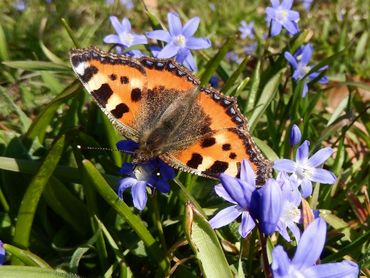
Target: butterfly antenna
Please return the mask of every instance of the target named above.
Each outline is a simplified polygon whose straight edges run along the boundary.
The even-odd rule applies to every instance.
[[[115,148],[101,147],[95,147],[85,146],[77,145],[77,149],[82,150],[87,150],[104,151],[120,151],[121,153],[121,150]],[[135,153],[131,151],[123,151],[124,153],[133,154]]]

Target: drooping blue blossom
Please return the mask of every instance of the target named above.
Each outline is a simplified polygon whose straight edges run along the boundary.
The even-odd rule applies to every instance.
[[[299,13],[291,9],[294,0],[283,0],[281,4],[279,0],[271,0],[272,7],[267,7],[265,13],[266,11],[266,19],[269,25],[271,25],[271,36],[279,35],[283,27],[292,35],[296,34],[299,31],[297,23],[299,19]]]
[[[217,76],[216,75],[212,75],[210,81],[209,79],[209,84],[214,88],[218,88],[219,84],[219,80]]]
[[[299,128],[296,124],[293,124],[290,130],[289,138],[289,142],[291,146],[293,146],[299,143],[301,139],[301,132]]]
[[[154,188],[164,193],[169,192],[170,188],[168,181],[173,179],[175,176],[175,170],[157,158],[152,160],[138,164],[128,163],[124,163],[120,170],[120,174],[127,175],[128,177],[121,179],[118,188],[118,195],[122,200],[124,191],[130,187],[134,205],[137,209],[142,210],[145,208],[147,201],[147,186]],[[117,143],[117,148],[121,151],[129,153],[133,153],[137,148],[138,144],[131,141],[121,141]]]
[[[241,28],[240,26],[239,30],[241,33],[240,37],[243,39],[244,39],[248,37],[252,39],[256,38],[255,37],[254,32],[254,23],[252,20],[251,22],[247,24],[245,20],[241,21]]]
[[[132,0],[120,0],[121,5],[125,7],[128,10],[132,10],[134,8],[134,4]],[[115,2],[115,0],[107,0],[104,2],[108,5],[113,5]]]
[[[0,265],[3,265],[5,261],[6,257],[6,252],[3,246],[3,243],[0,239]]]
[[[312,44],[306,44],[299,48],[294,56],[290,53],[285,51],[284,56],[293,68],[294,71],[292,76],[294,80],[302,80],[311,70],[312,66],[309,66],[313,51]],[[327,69],[327,66],[326,66],[316,71],[318,72],[313,72],[308,75],[308,79],[311,80],[317,78],[322,71]],[[303,85],[302,97],[305,97],[308,91],[308,86],[305,79]],[[325,84],[328,83],[328,79],[326,76],[322,76],[318,82],[321,84]]]
[[[207,48],[211,47],[211,43],[208,38],[199,38],[193,36],[197,29],[200,21],[199,17],[195,17],[191,19],[183,26],[182,25],[179,17],[177,13],[170,12],[167,16],[168,19],[169,31],[161,30],[155,30],[151,32],[146,33],[147,37],[153,39],[163,41],[167,43],[165,47],[157,54],[156,58],[167,58],[176,57],[177,62],[184,65],[191,70],[194,71],[196,70],[196,66],[192,55],[190,50],[195,50]]]
[[[305,9],[306,11],[310,11],[311,7],[313,3],[313,0],[300,0],[300,1]]]
[[[125,49],[132,46],[136,45],[147,44],[147,38],[143,35],[139,35],[132,32],[130,22],[127,18],[123,18],[121,23],[116,16],[110,16],[111,23],[117,34],[112,34],[105,36],[103,40],[105,43],[114,44],[120,46],[116,48],[117,52],[120,53]],[[139,57],[143,55],[140,50],[132,49],[124,54],[134,57]]]
[[[326,234],[326,224],[324,220],[320,218],[318,218],[311,223],[304,232],[297,246],[296,252],[291,260],[281,245],[275,247],[272,252],[272,263],[271,267],[274,278],[310,277],[311,278],[351,278],[358,277],[359,270],[357,264],[346,260],[338,263],[316,264],[322,252],[324,246]]]
[[[299,241],[300,237],[300,231],[297,225],[301,219],[301,212],[299,208],[302,198],[300,193],[298,189],[298,182],[295,175],[288,176],[285,172],[280,172],[276,179],[281,188],[282,194],[282,209],[279,220],[277,224],[276,230],[281,234],[286,241],[290,242],[291,239],[287,230],[288,228],[293,234],[297,242]]]
[[[251,55],[255,53],[257,49],[257,42],[252,42],[254,43],[244,46],[243,49],[244,53],[249,54],[247,55]]]
[[[22,0],[19,0],[15,2],[14,5],[15,9],[18,11],[23,11],[27,8],[27,4],[26,2]]]
[[[318,151],[309,158],[309,148],[310,142],[306,140],[301,145],[297,150],[296,155],[296,162],[288,159],[281,159],[274,161],[273,168],[280,171],[284,171],[288,173],[292,173],[296,176],[298,183],[301,187],[302,195],[305,198],[312,194],[312,182],[317,182],[325,184],[331,184],[335,183],[336,179],[335,175],[331,172],[327,170],[323,169],[319,167],[321,165],[332,155],[333,151],[329,146]]]
[[[223,209],[214,216],[209,222],[212,228],[216,229],[227,225],[240,216],[241,216],[241,223],[239,227],[239,233],[244,239],[256,225],[256,219],[259,222],[264,233],[268,234],[275,230],[276,225],[279,218],[281,193],[279,194],[279,188],[274,180],[270,179],[266,183],[261,189],[256,190],[256,177],[254,172],[247,160],[243,160],[241,165],[240,178],[236,178],[225,174],[220,175],[221,184],[215,186],[215,193],[233,205]]]

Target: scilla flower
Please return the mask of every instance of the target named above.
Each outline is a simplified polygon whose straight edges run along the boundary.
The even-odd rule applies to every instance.
[[[332,155],[333,151],[329,146],[318,151],[309,158],[309,148],[310,142],[306,140],[302,144],[297,150],[296,157],[296,162],[288,159],[281,159],[274,161],[273,168],[280,171],[284,171],[288,173],[292,173],[297,177],[298,183],[301,187],[302,192],[302,196],[305,198],[312,194],[312,182],[317,182],[325,184],[331,184],[335,183],[336,179],[335,175],[331,172],[327,170],[323,169],[319,167],[321,165]]]
[[[183,26],[182,25],[179,17],[177,13],[170,12],[167,17],[168,19],[169,31],[161,30],[156,30],[145,34],[149,38],[158,40],[163,41],[167,43],[165,47],[157,54],[156,58],[167,58],[176,57],[177,62],[184,65],[191,70],[194,71],[196,70],[196,66],[192,55],[190,50],[196,50],[211,47],[211,42],[206,38],[197,38],[193,36],[197,29],[199,24],[199,17],[195,17],[191,19]]]
[[[124,163],[120,171],[120,174],[127,175],[128,177],[121,179],[118,188],[118,195],[122,200],[124,191],[130,187],[134,205],[137,209],[142,210],[145,208],[147,201],[147,186],[154,188],[164,193],[169,192],[170,188],[168,181],[175,177],[175,171],[169,166],[159,159],[154,159],[140,164]],[[138,146],[137,143],[130,141],[121,141],[117,143],[117,147],[120,151],[132,153],[136,150]]]
[[[353,278],[358,277],[358,265],[348,260],[336,263],[317,264],[324,246],[326,234],[326,224],[324,220],[319,218],[312,222],[304,232],[297,246],[296,252],[292,259],[289,258],[283,247],[279,245],[274,248],[272,252],[272,263],[271,267],[274,278],[329,278]]]
[[[298,27],[296,22],[299,20],[299,13],[295,11],[291,10],[292,5],[294,0],[285,0],[280,4],[280,0],[271,0],[272,7],[266,7],[266,15],[268,24],[271,24],[271,35],[274,36],[278,35],[281,31],[283,26],[292,36],[298,32]]]

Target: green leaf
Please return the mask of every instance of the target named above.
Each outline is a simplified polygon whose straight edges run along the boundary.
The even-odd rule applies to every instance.
[[[0,23],[0,60],[9,60],[9,56],[7,42],[6,37],[2,26]]]
[[[69,36],[73,42],[76,48],[80,48],[81,47],[78,40],[75,36],[71,28],[67,22],[63,17],[61,20],[63,25]]]
[[[226,82],[222,89],[222,92],[226,94],[227,94],[231,87],[232,88],[234,86],[237,79],[243,72],[247,65],[250,59],[249,55],[248,57],[246,57]]]
[[[248,111],[251,110],[254,105],[255,101],[256,101],[258,89],[260,84],[260,76],[261,64],[261,60],[258,60],[255,70],[254,70],[252,79],[251,88],[249,92],[248,97],[244,111]]]
[[[274,98],[275,95],[277,91],[277,89],[281,79],[281,75],[284,70],[285,69],[282,69],[276,73],[267,83],[263,89],[261,95],[249,120],[250,129],[252,132],[258,122],[261,118],[262,115]]]
[[[146,246],[153,260],[155,260],[159,265],[160,269],[164,274],[168,272],[169,264],[168,260],[164,256],[163,252],[154,238],[143,224],[140,218],[132,212],[130,208],[123,202],[111,188],[106,181],[93,165],[90,161],[84,159],[83,164],[84,173],[86,177],[95,188],[97,191],[106,201],[120,216],[124,218],[136,233],[142,240]]]
[[[40,168],[32,180],[26,191],[21,203],[18,213],[16,225],[15,226],[14,237],[13,239],[14,243],[21,247],[28,248],[32,225],[35,214],[40,198],[45,187],[48,181],[55,169],[62,155],[64,147],[65,141],[65,137],[63,136],[56,141],[50,150],[42,164]]]
[[[229,49],[234,45],[235,41],[236,38],[234,36],[227,39],[227,40],[220,49],[215,56],[211,58],[208,62],[205,67],[205,71],[203,73],[201,77],[201,86],[205,86],[207,84],[211,77],[216,71]]]
[[[36,266],[42,268],[50,268],[51,270],[51,266],[48,263],[43,260],[38,256],[27,250],[24,250],[8,244],[4,244],[3,246],[6,251],[12,254],[12,256],[16,257],[18,259],[27,266]]]
[[[206,220],[195,208],[190,202],[187,202],[186,207],[185,228],[186,236],[197,258],[204,277],[221,278],[234,277],[228,264],[224,253],[214,231]]]
[[[39,139],[41,143],[44,138],[47,127],[48,129],[49,122],[53,119],[54,115],[59,107],[65,100],[70,98],[77,94],[81,88],[81,83],[77,80],[76,80],[66,88],[56,97],[52,100],[33,122],[25,135],[25,139],[26,143],[31,144],[37,136]]]
[[[31,61],[3,61],[2,63],[7,66],[18,69],[21,69],[33,71],[61,71],[65,72],[70,70],[69,66],[64,65],[51,62],[39,61],[35,61],[29,60]]]
[[[361,36],[357,43],[357,44],[354,55],[354,59],[358,61],[361,60],[366,52],[368,40],[369,34],[368,32],[364,32]]]
[[[13,278],[20,278],[18,277],[27,278],[76,278],[80,276],[60,271],[54,271],[56,270],[35,267],[25,266],[11,266],[5,265],[7,266],[1,266],[0,269],[0,277]]]
[[[43,42],[43,41],[40,40],[40,46],[46,57],[52,62],[56,64],[58,64],[66,66],[65,62],[52,52],[47,48]]]

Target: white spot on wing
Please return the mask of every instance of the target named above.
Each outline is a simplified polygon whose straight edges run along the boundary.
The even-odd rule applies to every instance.
[[[85,69],[88,67],[88,63],[84,62],[82,62],[78,64],[78,66],[74,68],[75,72],[80,75],[83,75],[85,73]]]
[[[214,161],[215,160],[211,157],[207,156],[203,156],[202,164],[198,165],[197,170],[204,171],[211,167],[213,165]]]
[[[143,84],[142,80],[136,78],[132,78],[130,81],[131,88],[142,88]]]
[[[107,104],[106,103],[106,108],[109,112],[110,111],[116,108],[116,106],[122,102],[120,97],[118,95],[114,94],[112,94],[110,98],[109,97]]]
[[[100,73],[98,73],[94,75],[93,76],[85,85],[86,89],[90,92],[96,90],[100,88],[102,84],[107,83],[108,83],[108,80],[106,76]]]
[[[221,133],[222,134],[217,134],[213,137],[216,139],[217,144],[221,144],[228,143],[228,139],[225,135]]]

